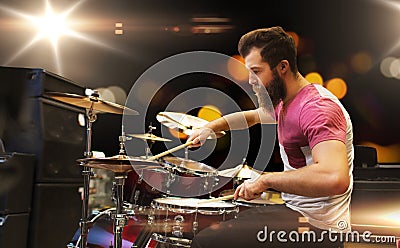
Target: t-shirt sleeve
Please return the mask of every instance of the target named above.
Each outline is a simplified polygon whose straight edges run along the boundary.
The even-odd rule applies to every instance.
[[[338,104],[331,100],[323,98],[315,101],[311,101],[304,105],[301,111],[300,118],[299,120],[302,131],[307,138],[311,149],[317,144],[323,141],[332,140],[338,140],[344,143],[346,142],[346,120],[341,108]]]

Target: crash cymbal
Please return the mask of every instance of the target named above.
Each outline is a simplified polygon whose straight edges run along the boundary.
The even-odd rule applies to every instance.
[[[123,155],[117,155],[112,157],[96,158],[88,158],[78,159],[77,162],[79,162],[81,166],[87,166],[87,167],[103,169],[110,170],[114,172],[127,172],[131,171],[135,169],[148,169],[161,168],[162,170],[162,165],[155,161],[147,161],[144,159],[139,157],[135,157]]]
[[[144,134],[128,134],[128,136],[145,140],[159,141],[163,141],[167,142],[172,141],[172,140],[160,137],[157,136],[153,134],[146,133]]]
[[[184,114],[185,113],[171,112],[161,112],[157,114],[156,119],[162,124],[171,129],[173,129],[183,133],[189,136],[197,129],[201,128],[202,127],[208,123],[208,121],[201,118],[190,115]],[[222,131],[216,133],[216,138],[222,137],[226,133]],[[208,138],[209,139],[215,138],[210,135]]]
[[[87,109],[91,108],[96,111],[108,113],[117,114],[137,115],[140,113],[127,107],[111,102],[103,100],[97,96],[83,96],[74,94],[57,92],[46,92],[44,96],[66,103],[79,107]]]
[[[176,166],[174,167],[184,172],[191,174],[197,174],[212,173],[216,173],[217,171],[216,169],[203,163],[188,159],[170,156],[163,156],[162,160],[170,165]]]

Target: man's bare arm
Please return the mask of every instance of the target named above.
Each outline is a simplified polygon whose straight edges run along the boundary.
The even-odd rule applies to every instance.
[[[242,197],[246,199],[253,199],[269,188],[282,192],[311,197],[318,197],[336,195],[344,193],[348,189],[350,182],[350,178],[345,144],[340,141],[333,140],[325,141],[318,144],[313,148],[312,153],[314,164],[306,166],[297,170],[264,174],[257,180],[253,182],[247,182],[239,186],[235,193],[235,197]]]

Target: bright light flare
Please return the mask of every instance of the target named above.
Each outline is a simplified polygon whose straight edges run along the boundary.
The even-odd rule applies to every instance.
[[[400,227],[400,211],[396,211],[396,212],[391,213],[385,216],[386,217],[385,219],[392,221],[397,222],[397,223]]]
[[[53,44],[56,43],[59,37],[68,33],[69,29],[67,21],[67,16],[63,15],[58,15],[52,11],[51,7],[48,7],[45,16],[41,18],[37,18],[34,22],[34,24],[38,30],[39,31],[38,35],[44,38],[48,38]]]
[[[61,68],[61,61],[58,46],[58,40],[63,36],[67,36],[104,48],[123,53],[114,47],[106,44],[100,41],[96,38],[90,37],[76,31],[71,28],[77,23],[73,23],[67,19],[79,5],[83,4],[85,0],[78,1],[67,9],[59,13],[54,12],[49,0],[45,0],[45,12],[43,16],[33,16],[16,10],[3,5],[0,2],[0,11],[5,12],[21,19],[26,22],[22,25],[25,27],[32,27],[37,30],[37,33],[29,40],[14,54],[7,60],[6,60],[4,64],[9,64],[11,63],[37,43],[43,40],[49,40],[52,46],[57,70],[56,73],[62,73]],[[83,21],[79,20],[79,25],[82,25]]]
[[[374,3],[377,2],[380,4],[384,5],[389,8],[400,11],[400,5],[399,1],[393,0],[384,0],[382,1],[373,1]],[[385,54],[390,54],[397,50],[400,46],[400,39],[394,46],[390,48],[388,52]],[[393,26],[394,30],[396,30],[396,26],[395,28],[393,25],[397,23],[393,23],[394,24],[390,24],[390,26]],[[400,22],[396,22],[398,23]],[[398,27],[397,28],[398,30]]]

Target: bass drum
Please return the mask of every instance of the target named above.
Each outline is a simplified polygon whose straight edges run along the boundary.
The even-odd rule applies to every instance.
[[[127,223],[123,230],[122,237],[122,247],[125,248],[137,247],[148,248],[157,248],[157,242],[151,239],[151,233],[147,230],[150,230],[148,222],[149,207],[142,207],[140,208],[135,208],[133,212],[126,208],[127,213]],[[91,219],[93,225],[89,230],[87,244],[87,248],[107,248],[112,246],[114,240],[113,227],[114,222],[111,216],[116,210],[111,208],[100,212]],[[75,234],[68,247],[80,247],[80,229],[78,229]]]

